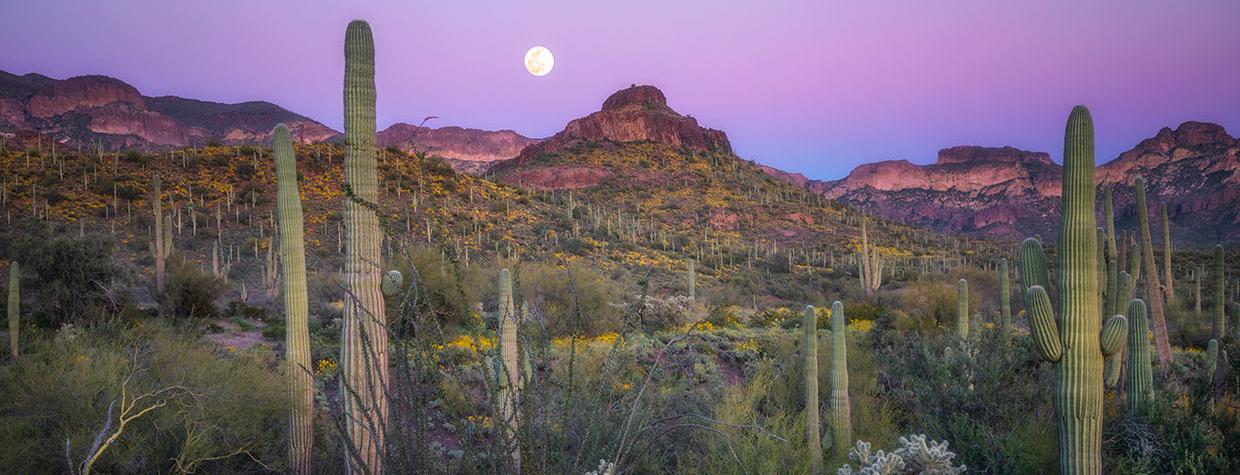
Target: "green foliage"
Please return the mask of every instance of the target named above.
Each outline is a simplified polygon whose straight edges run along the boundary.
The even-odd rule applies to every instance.
[[[9,258],[22,264],[22,306],[32,324],[45,328],[55,328],[65,323],[84,323],[94,316],[117,312],[128,303],[128,294],[120,290],[125,276],[114,258],[112,242],[92,235],[83,238],[42,225],[13,228],[9,237]]]
[[[203,271],[195,264],[175,256],[169,262],[170,273],[167,284],[167,288],[162,298],[167,313],[175,318],[206,319],[219,318],[220,312],[216,300],[225,287],[224,282],[207,271]]]
[[[195,335],[175,332],[157,323],[144,323],[130,328],[109,326],[92,329],[69,327],[58,332],[55,338],[41,340],[16,364],[0,369],[0,387],[6,388],[6,396],[0,399],[0,447],[0,466],[23,469],[27,473],[66,473],[65,441],[69,441],[71,458],[79,462],[108,419],[109,405],[118,398],[125,378],[131,378],[126,388],[129,398],[161,388],[177,388],[159,398],[167,404],[130,423],[93,468],[100,473],[164,473],[186,470],[215,473],[263,472],[264,465],[279,470],[284,465],[283,434],[287,399],[282,380],[267,369],[270,355],[252,354],[225,355],[203,344]],[[111,428],[116,431],[120,406],[113,408]]]

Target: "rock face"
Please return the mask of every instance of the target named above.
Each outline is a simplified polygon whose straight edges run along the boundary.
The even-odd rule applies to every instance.
[[[731,146],[724,132],[700,126],[695,118],[681,115],[669,107],[662,91],[653,86],[638,86],[634,85],[613,94],[605,100],[601,110],[569,122],[563,131],[540,143],[532,145],[523,150],[515,162],[519,164],[530,161],[543,154],[555,152],[586,142],[612,141],[619,142],[633,142],[650,141],[696,151],[724,150],[730,152]]]
[[[136,147],[166,148],[202,145],[214,140],[223,143],[269,142],[274,125],[284,121],[293,131],[293,139],[304,142],[327,140],[340,134],[323,125],[267,102],[249,102],[237,104],[225,104],[193,100],[170,96],[152,98],[141,95],[137,89],[122,81],[104,76],[82,76],[59,80],[36,74],[18,76],[0,70],[0,134],[15,136],[18,131],[46,134],[67,145],[92,145],[98,143],[109,149]]]
[[[835,181],[806,180],[799,185],[884,217],[943,230],[1017,239],[1038,234],[1052,240],[1055,234],[1050,231],[1058,221],[1062,170],[1046,153],[1024,151],[1009,147],[997,148],[962,146],[941,150],[934,165],[917,165],[901,160],[861,165],[843,179]],[[1118,228],[1135,229],[1134,197],[1131,186],[1136,176],[1145,176],[1150,203],[1167,203],[1174,236],[1177,242],[1202,244],[1240,239],[1240,161],[1240,142],[1218,125],[1198,122],[1185,122],[1175,129],[1165,128],[1096,170],[1099,185],[1113,190]],[[795,184],[802,181],[783,172],[767,172]]]
[[[439,128],[420,127],[403,123],[397,123],[377,133],[377,142],[380,147],[395,147],[407,152],[424,152],[428,155],[441,157],[449,160],[450,164],[459,171],[476,172],[485,171],[490,164],[497,161],[511,159],[518,156],[522,150],[529,146],[540,142],[541,140],[523,136],[511,130],[490,131],[452,126]]]

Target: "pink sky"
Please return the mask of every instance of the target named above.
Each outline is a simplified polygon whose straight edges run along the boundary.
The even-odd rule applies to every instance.
[[[609,93],[633,83],[657,84],[677,110],[727,132],[740,156],[823,179],[839,178],[861,162],[900,158],[929,163],[940,148],[961,144],[1008,145],[1060,155],[1064,122],[1072,104],[1088,104],[1096,121],[1099,162],[1109,160],[1161,128],[1189,120],[1218,122],[1237,135],[1240,121],[1240,1],[1029,1],[790,1],[744,2],[724,0],[395,1],[367,2],[267,0],[97,1],[46,0],[6,2],[0,37],[0,69],[19,74],[36,72],[59,78],[83,74],[106,74],[129,82],[148,95],[172,95],[224,102],[265,99],[338,128],[341,124],[342,38],[349,19],[370,20],[376,37],[379,127],[436,114],[436,124],[511,130],[537,137],[554,134],[569,120],[596,110]],[[539,79],[525,72],[520,61],[525,50],[537,44],[548,46],[557,58],[554,72]]]

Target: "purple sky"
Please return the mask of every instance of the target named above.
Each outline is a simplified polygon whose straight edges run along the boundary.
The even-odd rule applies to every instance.
[[[938,149],[959,144],[1008,145],[1060,155],[1064,123],[1072,104],[1087,103],[1095,117],[1099,162],[1108,160],[1164,127],[1192,119],[1220,123],[1236,135],[1240,125],[1240,0],[1064,1],[752,1],[707,0],[411,1],[68,0],[4,1],[0,43],[0,69],[19,74],[37,72],[59,78],[83,74],[106,74],[127,81],[148,95],[173,95],[215,101],[268,100],[338,128],[342,122],[343,32],[350,18],[369,20],[376,36],[379,127],[437,114],[435,125],[512,129],[536,138],[556,133],[569,120],[596,110],[609,93],[635,82],[660,86],[675,109],[727,132],[740,156],[823,179],[840,178],[859,163],[899,157],[920,163],[933,161]],[[549,76],[536,78],[523,71],[522,53],[539,43],[554,52],[557,66]]]

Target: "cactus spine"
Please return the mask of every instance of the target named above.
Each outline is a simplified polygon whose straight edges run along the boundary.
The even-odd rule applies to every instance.
[[[957,308],[956,328],[959,338],[964,339],[968,339],[969,327],[968,302],[968,283],[966,279],[960,279],[958,283]]]
[[[499,406],[500,416],[506,431],[506,438],[513,444],[511,456],[517,473],[520,473],[521,460],[520,455],[520,445],[516,435],[519,424],[519,416],[516,405],[520,399],[521,381],[518,359],[519,353],[517,346],[517,317],[514,304],[512,280],[508,269],[501,269],[499,276],[499,294],[498,333],[501,361],[499,388],[497,395]]]
[[[1042,247],[1036,239],[1026,239],[1021,248],[1022,284],[1027,286],[1025,301],[1030,317],[1031,333],[1041,356],[1054,364],[1056,379],[1054,399],[1059,431],[1060,471],[1065,474],[1101,474],[1101,427],[1103,394],[1102,367],[1104,356],[1114,353],[1122,346],[1126,323],[1123,316],[1115,316],[1102,323],[1099,286],[1095,219],[1095,198],[1093,125],[1088,109],[1078,105],[1070,113],[1065,132],[1062,208],[1059,232],[1057,295],[1059,306],[1057,319],[1045,287],[1049,284]]]
[[[280,250],[283,276],[283,298],[286,317],[286,358],[291,398],[289,432],[290,473],[309,474],[312,470],[314,392],[309,341],[307,293],[302,205],[298,189],[296,164],[289,130],[283,123],[275,127],[273,149],[277,178],[277,198]]]
[[[811,465],[811,473],[818,473],[821,467],[822,453],[820,431],[818,373],[818,337],[816,313],[814,306],[806,306],[802,324],[804,335],[804,366],[803,375],[805,392],[804,397],[806,420],[806,433]]]
[[[1000,332],[1005,338],[1010,334],[1011,320],[1010,286],[1009,279],[1009,266],[1007,258],[1003,258],[1000,262],[999,271],[1000,312]]]
[[[1133,299],[1128,306],[1129,329],[1128,334],[1127,407],[1130,415],[1138,415],[1143,413],[1153,401],[1152,368],[1148,330],[1148,322],[1146,316],[1146,307],[1143,301],[1139,299]]]
[[[355,20],[348,24],[345,42],[344,106],[345,118],[345,151],[344,166],[346,193],[343,204],[346,253],[344,279],[347,295],[341,346],[342,388],[349,440],[354,454],[346,453],[346,468],[349,473],[381,473],[387,418],[386,393],[388,362],[385,307],[380,290],[382,275],[378,216],[373,206],[377,203],[378,191],[375,152],[375,122],[374,49],[371,29],[365,21]]]
[[[8,290],[7,313],[9,331],[10,347],[12,357],[15,361],[20,355],[20,270],[17,261],[11,261],[9,268],[9,281]]]
[[[846,344],[846,318],[843,304],[836,300],[832,306],[831,324],[832,328],[832,362],[830,379],[831,387],[831,416],[833,447],[837,456],[844,456],[852,446],[851,415],[848,387],[847,351]]]
[[[1135,181],[1136,204],[1142,238],[1142,253],[1146,270],[1145,275],[1145,294],[1153,320],[1155,347],[1160,363],[1165,365],[1170,363],[1173,358],[1168,336],[1168,330],[1163,307],[1163,294],[1153,252],[1145,193],[1145,182],[1143,177],[1138,176]]]
[[[1212,338],[1217,339],[1222,339],[1226,333],[1225,308],[1225,277],[1224,273],[1225,263],[1225,257],[1222,245],[1216,245],[1214,252],[1215,265],[1214,274],[1215,287],[1214,298],[1214,315],[1212,333]]]

